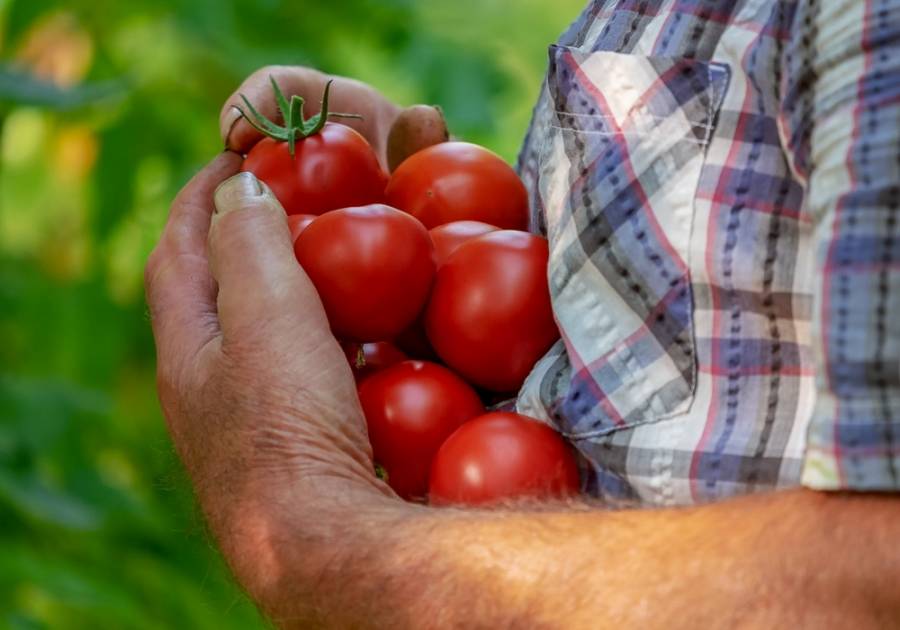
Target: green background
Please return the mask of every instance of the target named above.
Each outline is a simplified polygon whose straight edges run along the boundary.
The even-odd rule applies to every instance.
[[[220,104],[249,72],[268,63],[305,64],[370,82],[401,104],[420,102],[442,104],[455,135],[489,146],[513,161],[526,126],[546,62],[546,47],[576,15],[584,0],[311,1],[165,0],[0,0],[0,628],[250,628],[264,625],[253,607],[231,582],[207,537],[163,425],[154,391],[154,353],[142,291],[142,266],[164,223],[170,200],[192,173],[221,150],[217,121]]]

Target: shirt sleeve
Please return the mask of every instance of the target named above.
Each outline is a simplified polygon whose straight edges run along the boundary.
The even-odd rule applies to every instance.
[[[809,427],[802,482],[807,487],[826,490],[900,491],[900,0],[798,2],[782,58],[780,132],[796,175],[804,182],[815,251],[815,285],[812,339],[816,370],[816,403]]]

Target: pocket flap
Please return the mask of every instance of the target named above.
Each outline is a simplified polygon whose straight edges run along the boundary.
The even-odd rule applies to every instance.
[[[728,65],[685,58],[645,57],[609,52],[595,52],[553,45],[549,49],[550,62],[547,84],[560,127],[591,133],[644,135],[665,125],[669,133],[682,137],[689,132],[703,145],[708,144],[717,113],[727,90],[730,73]],[[615,92],[609,95],[610,85]]]

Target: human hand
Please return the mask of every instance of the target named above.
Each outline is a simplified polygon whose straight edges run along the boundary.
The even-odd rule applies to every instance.
[[[185,464],[211,528],[241,582],[258,591],[280,576],[282,559],[274,552],[275,540],[289,534],[306,543],[296,550],[310,560],[303,566],[313,570],[315,556],[326,553],[349,505],[359,511],[363,498],[394,502],[392,491],[374,476],[370,447],[350,368],[332,333],[316,291],[294,258],[284,211],[265,186],[249,173],[236,174],[241,162],[239,155],[226,151],[201,172],[175,198],[164,234],[147,263],[146,274],[147,295],[157,347],[159,396],[176,449]]]
[[[357,80],[327,75],[311,68],[295,66],[269,66],[253,72],[225,102],[220,115],[220,132],[226,148],[241,153],[246,153],[262,136],[242,117],[241,110],[245,107],[241,95],[245,96],[261,114],[277,121],[278,109],[271,87],[271,79],[276,82],[288,98],[294,94],[304,97],[306,115],[314,115],[321,110],[321,98],[327,82],[332,81],[329,110],[358,115],[362,118],[341,118],[340,122],[353,128],[362,134],[374,149],[382,165],[392,170],[409,155],[423,148],[449,139],[442,111],[436,107],[416,105],[404,109],[390,101],[374,88]]]

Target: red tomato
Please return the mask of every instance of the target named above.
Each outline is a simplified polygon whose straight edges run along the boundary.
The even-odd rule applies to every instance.
[[[345,125],[328,122],[318,133],[297,141],[294,157],[290,155],[288,143],[265,137],[251,149],[243,163],[243,170],[251,172],[269,186],[288,214],[309,214],[318,215],[333,209],[383,202],[387,178],[372,148],[361,134]]]
[[[428,488],[428,476],[434,454],[448,436],[466,421],[485,412],[482,404],[474,390],[451,371],[436,364],[417,361],[407,361],[378,372],[363,380],[359,387],[359,396],[366,418],[375,461],[385,469],[389,485],[405,499],[424,497]]]
[[[478,236],[498,230],[497,227],[477,221],[456,221],[433,228],[429,231],[435,250],[436,259],[438,266],[442,265],[452,252],[456,250],[461,244]]]
[[[356,380],[360,381],[367,376],[408,359],[406,355],[390,342],[376,342],[363,344],[353,343],[342,343],[343,348]]]
[[[456,430],[442,445],[434,458],[430,474],[429,497],[431,502],[437,504],[458,503],[475,505],[525,497],[549,498],[576,494],[579,488],[579,474],[573,452],[559,434],[548,426],[516,413],[497,412],[486,414],[469,421]]]
[[[499,156],[481,146],[460,142],[444,142],[424,149],[407,158],[391,175],[386,191],[386,203],[405,211],[420,219],[429,229],[450,222],[464,220],[480,221],[505,229],[526,229],[529,215],[527,191],[514,170]]]
[[[288,216],[288,223],[291,233],[292,242],[295,242],[300,233],[316,218],[316,215],[306,214],[295,214]]]
[[[438,358],[428,339],[425,329],[423,318],[420,316],[414,323],[394,339],[395,345],[412,358],[423,360],[437,361]]]
[[[380,204],[362,207],[334,210],[318,217],[300,235],[295,244],[296,257],[314,284],[323,303],[334,333],[341,339],[363,342],[390,340],[414,322],[426,302],[435,273],[433,247],[427,232],[421,223],[406,213]]]
[[[547,280],[548,245],[545,239],[525,232],[498,231],[475,238],[461,245],[439,269],[425,316],[426,330],[433,347],[444,362],[472,383],[493,391],[510,392],[517,390],[538,359],[547,351],[559,335],[552,313]]]

